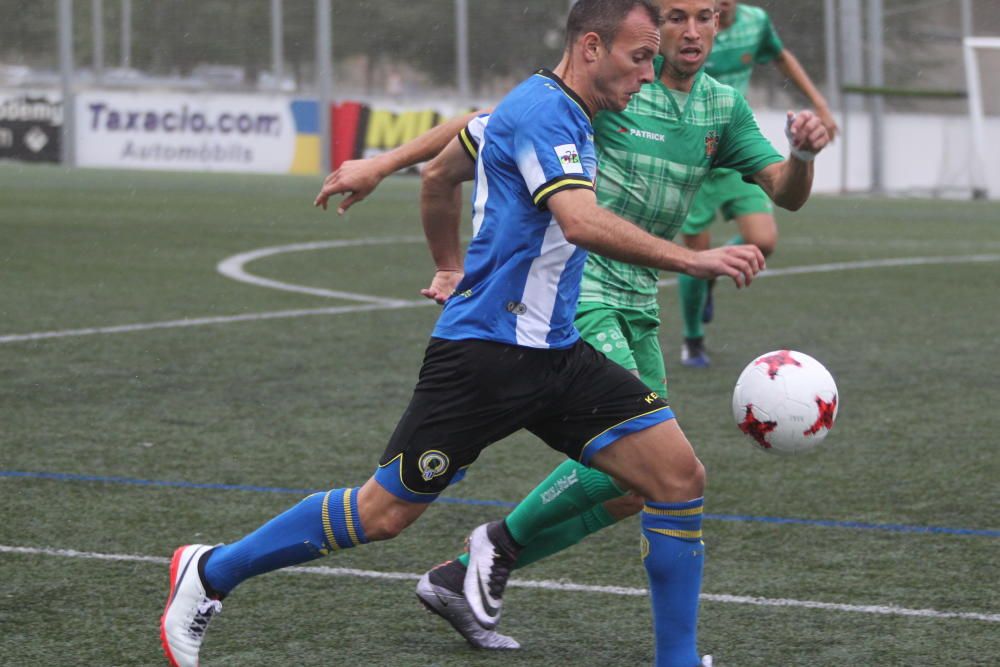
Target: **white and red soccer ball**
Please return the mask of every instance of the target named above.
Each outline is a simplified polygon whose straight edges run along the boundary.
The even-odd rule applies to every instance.
[[[732,400],[733,416],[741,431],[753,440],[756,446],[768,452],[795,453],[809,450],[821,443],[834,424],[838,410],[838,392],[834,379],[825,367],[811,356],[793,350],[778,350],[759,356],[747,365],[737,381]]]

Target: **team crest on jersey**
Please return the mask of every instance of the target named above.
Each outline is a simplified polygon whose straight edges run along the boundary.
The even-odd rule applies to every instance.
[[[710,158],[714,157],[718,149],[719,135],[716,131],[709,131],[705,137],[705,157]]]
[[[442,452],[437,450],[428,450],[422,454],[418,460],[418,467],[424,480],[428,481],[445,473],[448,469],[450,461],[448,456]]]
[[[555,152],[559,159],[565,174],[583,174],[583,167],[576,144],[565,144],[554,147]]]

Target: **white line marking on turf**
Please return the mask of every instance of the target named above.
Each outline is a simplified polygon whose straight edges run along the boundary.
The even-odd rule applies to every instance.
[[[864,269],[961,263],[979,263],[1000,261],[1000,254],[980,254],[976,255],[956,256],[896,258],[831,263],[774,269],[768,269],[758,274],[757,278],[766,278],[790,275],[796,275]],[[677,283],[677,278],[659,280],[657,286],[671,286]]]
[[[0,336],[0,344],[89,335],[127,333],[160,329],[166,329],[276,319],[294,318],[317,315],[335,315],[351,313],[390,310],[435,305],[435,302],[425,299],[411,301],[382,302],[365,305],[274,311],[231,316],[220,316],[115,326],[19,334]]]
[[[419,242],[425,240],[421,237],[382,237],[345,240],[314,242],[268,247],[235,255],[225,259],[218,263],[216,268],[219,273],[234,280],[268,288],[317,296],[391,305],[403,303],[399,300],[348,292],[303,286],[255,276],[244,269],[245,265],[255,260],[284,253],[324,249]]]
[[[433,301],[423,299],[411,301],[404,301],[352,293],[338,292],[356,300],[367,300],[372,302],[366,305],[264,312],[231,316],[202,317],[159,322],[7,335],[0,336],[0,344],[79,336],[126,333],[151,330],[291,318],[315,315],[334,315],[358,312],[398,309],[434,305]],[[1000,254],[984,254],[980,255],[900,258],[838,263],[771,269],[761,273],[759,277],[772,277],[860,269],[939,264],[979,263],[1000,261]],[[396,237],[391,239],[360,239],[352,241],[338,241],[336,247],[368,245],[383,242],[409,242],[417,237]],[[676,284],[676,279],[659,280],[658,286],[668,286]],[[300,246],[311,246],[314,244],[296,244]],[[349,298],[344,295],[336,298]]]
[[[889,605],[859,605],[788,599],[703,593],[700,598],[705,601],[732,604],[741,604],[766,607],[792,607],[844,612],[943,619],[972,620],[990,622],[1000,622],[1000,614],[968,612],[948,612],[929,609],[913,609]],[[124,554],[111,554],[63,549],[24,547],[0,545],[0,553],[47,556],[120,562],[138,562],[168,565],[170,558]],[[594,593],[624,596],[647,596],[647,590],[643,588],[589,585],[543,580],[511,580],[507,586],[555,591]],[[321,566],[284,568],[281,572],[308,574],[326,576],[341,576],[390,580],[417,581],[421,575],[401,572],[386,572]]]

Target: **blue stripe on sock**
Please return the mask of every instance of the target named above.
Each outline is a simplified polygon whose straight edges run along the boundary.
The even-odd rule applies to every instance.
[[[701,537],[703,514],[703,498],[693,500],[680,503],[659,503],[647,501],[642,514],[642,521],[643,529],[652,531],[660,535],[686,540],[699,541]]]
[[[359,544],[365,544],[369,542],[364,532],[358,509],[358,498],[360,487],[356,487],[350,491],[352,491],[350,499],[355,532],[359,542]]]
[[[343,549],[351,548],[367,542],[358,517],[357,498],[358,487],[350,489],[337,489],[329,494],[323,520],[328,542],[331,532],[335,543],[332,548]]]

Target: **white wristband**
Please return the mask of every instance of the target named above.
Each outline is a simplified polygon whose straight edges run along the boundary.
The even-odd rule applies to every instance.
[[[785,134],[789,142],[790,155],[806,163],[814,160],[817,154],[816,152],[801,149],[797,149],[794,145],[791,127],[795,117],[794,116],[786,120]]]

